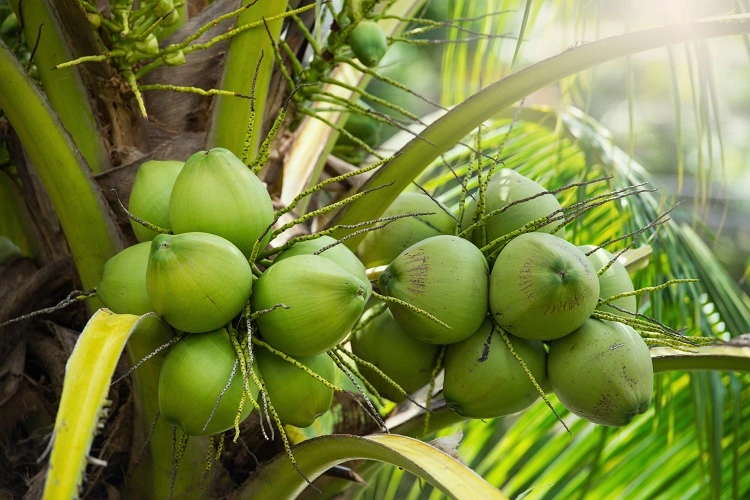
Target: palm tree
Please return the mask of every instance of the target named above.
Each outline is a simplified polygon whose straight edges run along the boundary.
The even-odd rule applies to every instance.
[[[264,179],[281,215],[289,207],[303,233],[336,227],[332,234],[355,249],[366,221],[375,221],[401,191],[423,189],[457,214],[488,171],[509,166],[553,190],[575,185],[558,193],[564,206],[651,180],[648,169],[615,145],[610,133],[590,115],[585,97],[597,87],[573,76],[603,62],[686,41],[700,57],[701,39],[750,33],[746,15],[669,24],[578,45],[523,69],[525,41],[550,13],[583,21],[588,13],[563,3],[548,11],[532,1],[460,5],[426,19],[421,1],[327,3],[288,1],[232,2],[111,2],[106,6],[82,0],[75,4],[51,0],[35,6],[15,0],[1,5],[5,40],[0,49],[0,100],[5,128],[1,178],[3,213],[0,229],[12,242],[4,269],[2,321],[60,302],[68,305],[98,284],[105,261],[136,241],[118,199],[127,200],[138,166],[148,159],[186,159],[191,153],[214,147],[229,148]],[[379,497],[432,494],[397,467],[416,473],[448,495],[461,496],[490,487],[451,458],[415,440],[380,434],[363,409],[346,396],[337,399],[338,419],[330,414],[311,428],[278,430],[270,442],[260,410],[243,423],[238,443],[222,437],[179,439],[157,415],[156,392],[160,354],[131,373],[117,360],[125,347],[131,366],[172,341],[174,333],[158,318],[105,314],[94,297],[85,305],[55,311],[52,316],[4,325],[1,358],[10,380],[4,388],[2,424],[9,437],[31,444],[1,458],[9,473],[3,487],[13,494],[70,496],[85,469],[82,494],[98,498],[110,489],[139,496],[290,495],[306,486],[305,479],[327,471],[314,485],[325,491]],[[647,414],[620,430],[593,425],[570,414],[554,396],[527,411],[492,422],[461,422],[436,394],[431,413],[403,404],[385,421],[396,435],[448,437],[463,428],[464,438],[459,454],[466,464],[507,495],[621,497],[684,496],[745,497],[750,489],[746,452],[748,377],[748,353],[732,344],[683,352],[668,345],[651,349],[656,376],[655,402]],[[640,312],[693,335],[727,340],[750,331],[750,303],[695,232],[689,211],[674,212],[672,221],[649,226],[670,208],[667,199],[646,192],[597,207],[568,226],[568,238],[577,244],[601,244],[647,227],[636,239],[641,253],[629,253],[636,288],[652,287],[676,278],[701,279],[643,295]],[[379,51],[377,39],[358,49],[349,34],[366,19],[375,19],[390,39],[420,47],[433,32],[450,43],[431,50],[443,59],[442,95],[429,99],[388,76],[388,60],[373,66],[359,50]],[[343,125],[358,117],[397,132],[378,149]],[[524,100],[551,84],[564,94],[554,108]],[[698,117],[698,130],[722,137],[710,112]],[[354,463],[338,469],[331,466],[356,457],[396,464],[382,468]],[[336,175],[335,190],[316,189],[313,196],[297,197],[327,177]],[[51,465],[28,466],[52,442]],[[416,112],[398,102],[405,94],[422,103]],[[354,151],[354,167],[336,157]],[[90,439],[100,418],[104,425],[96,438]],[[351,487],[364,476],[370,488]],[[403,93],[400,99],[383,93],[384,88]],[[292,444],[295,463],[282,452]]]

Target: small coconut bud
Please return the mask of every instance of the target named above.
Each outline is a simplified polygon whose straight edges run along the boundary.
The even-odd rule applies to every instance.
[[[165,64],[172,66],[178,66],[186,63],[185,56],[181,49],[176,51],[165,53],[162,58]]]
[[[158,54],[159,50],[158,39],[154,34],[149,34],[144,40],[135,42],[135,49],[139,52],[146,55],[153,55]]]
[[[373,67],[377,66],[387,51],[388,47],[387,40],[385,33],[378,23],[370,20],[363,20],[357,25],[349,35],[348,39],[348,43],[354,54],[361,63],[368,67]]]

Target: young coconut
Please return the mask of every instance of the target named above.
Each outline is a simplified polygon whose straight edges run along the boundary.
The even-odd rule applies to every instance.
[[[420,342],[411,336],[396,322],[390,310],[386,309],[355,332],[351,339],[351,347],[353,354],[377,367],[409,394],[428,384],[441,346]],[[380,394],[392,401],[397,402],[404,400],[405,396],[370,368],[360,365],[359,370]]]
[[[610,426],[622,426],[628,424],[634,416],[646,412],[651,402],[653,387],[653,366],[647,345],[634,329],[622,323],[588,319],[579,329],[567,336],[551,342],[548,357],[548,374],[555,393],[563,404],[573,413],[595,423]]]
[[[208,151],[201,151],[190,156],[175,182],[170,199],[170,220],[175,234],[190,232],[204,232],[219,235],[233,243],[246,257],[250,255],[256,241],[274,220],[274,211],[270,197],[261,181],[231,151],[221,148],[215,148]],[[270,238],[270,231],[260,246],[261,251]]]
[[[160,234],[152,241],[146,274],[146,287],[155,311],[174,327],[185,332],[205,332],[215,330],[225,325],[243,309],[250,295],[253,277],[250,266],[243,254],[232,243],[216,235],[204,233],[185,233],[176,235]]]
[[[447,404],[459,415],[469,418],[493,418],[511,414],[524,410],[540,397],[539,392],[519,362],[511,353],[500,333],[490,320],[485,320],[481,327],[469,338],[461,342],[448,346],[445,356],[445,373],[443,394]],[[514,350],[524,362],[538,385],[543,388],[547,385],[546,352],[542,342],[519,338],[507,333]]]
[[[222,328],[213,332],[188,335],[170,348],[165,357],[159,375],[158,397],[160,413],[170,424],[178,426],[185,434],[192,436],[213,435],[227,430],[233,427],[243,393],[243,378],[239,365],[234,366],[238,356],[226,330]],[[253,408],[251,401],[245,401],[241,417],[241,422],[249,415]],[[250,378],[248,382],[252,396],[257,401],[259,390]]]
[[[128,209],[135,216],[161,228],[171,229],[169,210],[169,205],[171,194],[176,178],[183,168],[184,162],[176,161],[159,161],[153,160],[145,162],[139,166],[130,196]],[[136,222],[131,220],[130,224],[138,241],[143,242],[150,241],[159,233],[147,228]]]
[[[388,265],[405,250],[420,241],[433,236],[453,234],[457,222],[440,207],[430,197],[420,193],[401,193],[381,216],[383,217],[402,215],[413,213],[435,213],[430,215],[402,218],[391,223],[380,229],[368,233],[358,247],[357,253],[366,267],[370,268],[382,265]]]
[[[562,208],[560,204],[553,194],[545,194],[535,198],[515,205],[502,212],[487,218],[484,223],[484,234],[480,227],[469,232],[468,236],[471,241],[479,247],[489,244],[494,240],[510,233],[535,220],[553,213]],[[511,203],[531,197],[547,191],[543,186],[509,168],[503,168],[495,172],[487,186],[485,194],[485,214],[501,209]],[[466,229],[473,223],[473,219],[476,212],[476,201],[472,200],[466,207],[461,222],[461,230]],[[552,233],[555,223],[541,227],[538,231],[545,233]],[[563,239],[564,228],[561,228],[556,235]]]
[[[327,246],[334,245],[317,255],[321,256],[329,259],[359,279],[365,286],[365,304],[368,300],[372,292],[372,286],[367,275],[365,267],[353,252],[343,244],[336,244],[337,240],[329,236],[325,235],[315,239],[302,241],[295,244],[288,249],[282,252],[276,257],[275,262],[277,263],[284,259],[297,255],[310,255]]]
[[[627,270],[623,264],[616,259],[609,268],[599,277],[600,291],[599,295],[602,300],[623,293],[634,291],[634,287]],[[615,300],[609,305],[597,306],[597,310],[608,312],[626,317],[633,317],[611,306],[612,305],[633,313],[637,312],[637,305],[636,296],[628,296]],[[597,272],[615,258],[612,253],[603,248],[599,248],[593,253],[586,256],[592,265]],[[578,246],[578,248],[586,254],[598,247],[592,245]]]
[[[432,344],[449,344],[459,342],[471,336],[484,321],[488,308],[488,264],[482,252],[468,241],[454,236],[442,235],[425,239],[408,248],[387,267],[379,277],[379,286],[382,293],[401,300],[432,315],[447,325],[447,327],[406,306],[390,302],[388,306],[396,320],[406,332],[418,340]]]
[[[270,400],[282,423],[302,428],[310,426],[320,416],[328,411],[333,401],[333,390],[298,367],[263,348],[259,348],[254,351],[257,358],[260,372]],[[335,364],[328,355],[324,353],[313,356],[295,359],[331,383],[335,383]]]
[[[283,304],[284,308],[280,307],[258,316],[256,321],[263,338],[273,347],[295,357],[313,356],[325,352],[339,343],[347,334],[364,310],[364,299],[367,287],[361,280],[328,258],[315,255],[295,255],[274,263],[255,282],[252,297],[252,310],[258,312]]]
[[[146,281],[146,274],[151,246],[151,242],[143,242],[124,249],[108,260],[103,267],[102,277],[96,288],[96,295],[109,309],[118,314],[127,314],[142,315],[156,310],[152,304],[147,292]]]
[[[377,66],[387,51],[388,47],[387,40],[385,33],[378,23],[370,20],[362,20],[358,24],[349,35],[347,42],[354,54],[361,63],[367,67],[373,67]]]
[[[519,337],[537,340],[553,340],[569,334],[583,324],[595,309],[599,296],[599,281],[595,270],[583,252],[567,241],[546,233],[533,232],[520,235],[512,240],[499,255],[491,273],[489,299],[491,312],[495,320],[501,327]]]

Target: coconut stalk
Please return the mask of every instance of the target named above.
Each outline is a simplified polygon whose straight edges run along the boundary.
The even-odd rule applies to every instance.
[[[90,173],[87,163],[69,136],[63,123],[51,108],[46,98],[34,84],[5,44],[0,43],[0,104],[39,175],[59,218],[84,288],[93,288],[98,282],[104,263],[123,247],[117,228],[109,215],[109,209]]]
[[[261,26],[244,32],[233,37],[228,51],[221,83],[219,88],[236,92],[243,95],[250,95],[255,89],[255,101],[252,105],[255,111],[251,113],[251,105],[238,105],[235,97],[217,96],[214,105],[214,112],[208,132],[207,148],[224,147],[241,157],[245,143],[248,124],[252,128],[248,140],[250,157],[255,157],[262,137],[262,124],[274,62],[272,43],[278,40],[283,20],[280,18],[267,23],[269,33]],[[277,0],[269,2],[259,2],[238,16],[236,27],[281,15],[286,11],[288,1]],[[248,73],[248,69],[259,67],[256,81]],[[251,0],[243,0],[242,5],[247,5]]]
[[[57,65],[76,58],[74,50],[63,35],[62,22],[58,16],[55,7],[48,1],[35,2],[33,6],[28,2],[20,0],[11,0],[10,4],[19,19],[23,19],[23,30],[29,47],[34,47],[38,43],[33,59],[44,87],[47,98],[93,172],[101,172],[109,168],[109,156],[104,143],[88,92],[77,67],[70,67],[59,69],[52,69]],[[71,9],[69,4],[66,13],[68,22],[76,21],[76,37],[80,46],[83,37],[80,33],[90,32],[91,28],[83,13],[77,6]]]

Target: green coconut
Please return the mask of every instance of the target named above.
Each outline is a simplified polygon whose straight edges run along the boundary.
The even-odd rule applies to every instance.
[[[333,390],[314,378],[298,367],[265,349],[261,348],[255,350],[259,368],[270,400],[274,407],[282,423],[302,428],[310,426],[319,417],[328,411],[333,401]],[[295,359],[332,384],[335,379],[335,366],[332,360],[326,353],[313,356]]]
[[[243,393],[243,379],[239,364],[235,368],[236,352],[226,330],[222,328],[213,332],[188,335],[170,348],[165,357],[159,375],[158,397],[160,413],[170,424],[178,426],[186,434],[190,436],[213,435],[227,430],[233,427]],[[245,401],[240,422],[246,418],[254,407],[249,401]],[[248,380],[251,393],[256,401],[259,392],[252,380]]]
[[[154,160],[145,162],[139,166],[130,196],[128,209],[135,216],[161,228],[171,229],[169,210],[170,197],[176,178],[183,168],[184,162],[176,161],[159,161]],[[158,233],[131,220],[130,223],[137,239],[141,242],[151,241]]]
[[[258,312],[283,304],[286,308],[279,307],[258,317],[257,324],[264,339],[274,347],[292,356],[305,357],[323,353],[338,344],[347,334],[364,310],[364,299],[367,287],[361,280],[328,258],[315,255],[295,255],[274,263],[255,282],[252,297],[252,310]]]
[[[623,264],[615,259],[611,266],[599,277],[600,290],[599,297],[605,299],[623,293],[634,291],[634,286],[627,270]],[[610,306],[613,305],[633,313],[637,312],[637,305],[636,296],[628,296],[615,300],[609,305],[597,306],[597,309],[603,311],[627,317],[632,316]],[[599,247],[595,252],[587,256],[593,267],[597,271],[602,268],[614,259],[614,255],[605,249]],[[577,247],[586,254],[598,247],[591,245],[586,245]]]
[[[386,309],[368,322],[360,329],[356,330],[351,339],[351,347],[353,354],[374,365],[378,368],[409,394],[414,392],[430,382],[431,375],[441,346],[421,342],[412,337],[396,322],[390,310]],[[399,402],[406,399],[401,393],[373,370],[361,364],[359,370],[380,394],[392,401]]]
[[[170,220],[175,234],[190,232],[204,232],[219,235],[233,243],[246,256],[250,256],[254,244],[274,220],[274,211],[270,197],[263,184],[232,152],[223,148],[215,148],[208,151],[201,151],[190,156],[175,182],[170,199]],[[270,238],[270,231],[264,238],[260,248],[264,248]]]
[[[347,41],[354,54],[361,63],[368,67],[373,67],[377,66],[387,51],[388,47],[387,38],[384,31],[376,21],[364,20],[359,22],[357,26],[350,33]]]
[[[555,393],[563,404],[573,413],[595,423],[610,426],[622,426],[628,424],[634,416],[646,412],[650,405],[653,389],[653,369],[649,350],[644,340],[630,327],[621,323],[589,319],[578,329],[566,337],[550,342],[548,358],[548,374]]]
[[[403,218],[390,223],[382,228],[368,233],[358,247],[357,253],[367,268],[389,264],[404,251],[416,243],[433,236],[453,234],[457,222],[428,196],[420,193],[401,193],[383,214],[382,217],[401,215],[413,213],[433,213],[433,215]]]
[[[337,240],[329,236],[324,235],[316,239],[301,241],[281,253],[276,257],[275,262],[297,255],[311,255],[327,246],[334,245],[320,253],[318,255],[329,259],[359,279],[365,286],[365,304],[372,293],[372,286],[367,275],[365,267],[353,252],[343,244],[336,244]]]
[[[553,194],[545,194],[515,205],[502,212],[485,219],[483,229],[478,227],[468,233],[469,239],[479,247],[483,246],[522,227],[526,224],[560,210],[561,206]],[[548,191],[539,184],[509,168],[503,168],[494,173],[485,191],[485,215],[513,203]],[[472,225],[476,212],[477,201],[473,200],[467,205],[462,218],[460,227],[462,231]],[[537,231],[545,233],[551,233],[557,224],[553,223],[542,227]],[[564,239],[564,227],[555,234]]]
[[[485,258],[478,248],[466,240],[453,236],[441,235],[425,239],[408,248],[387,267],[379,277],[379,288],[383,294],[402,300],[432,315],[446,324],[448,328],[421,314],[402,305],[389,302],[388,306],[396,320],[406,332],[418,340],[432,344],[449,344],[459,342],[471,336],[484,321],[488,308],[488,266]]]
[[[143,242],[124,249],[108,260],[103,267],[102,277],[96,288],[97,297],[112,311],[119,314],[127,314],[142,315],[156,310],[152,304],[147,292],[146,279],[146,274],[151,246],[151,242]]]
[[[513,239],[499,254],[491,273],[489,299],[491,313],[501,327],[519,337],[537,340],[553,340],[569,334],[583,324],[595,309],[599,296],[599,282],[595,270],[583,252],[569,242],[550,234],[536,232],[523,234]]]
[[[160,234],[152,241],[146,274],[146,288],[153,307],[168,323],[179,330],[190,332],[205,332],[217,329],[225,325],[243,309],[250,295],[253,277],[249,263],[237,247],[223,238],[212,234],[195,232],[175,235]]]
[[[448,406],[461,416],[469,418],[493,418],[511,414],[524,410],[539,398],[539,392],[517,359],[512,355],[500,333],[489,320],[485,320],[481,327],[469,338],[461,342],[448,346],[445,355],[445,373],[443,394]],[[547,385],[546,352],[542,342],[524,339],[507,334],[514,350],[524,362],[538,385],[543,388]]]

